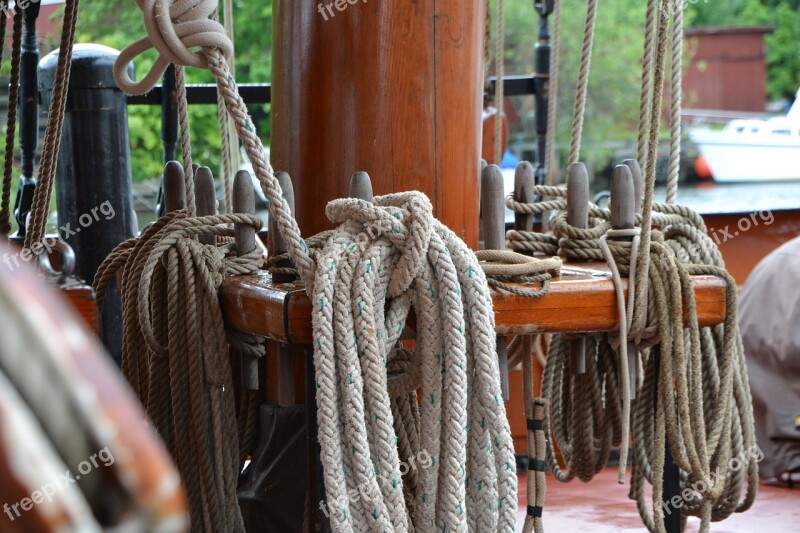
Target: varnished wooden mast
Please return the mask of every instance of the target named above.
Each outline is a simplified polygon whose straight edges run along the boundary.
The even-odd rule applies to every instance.
[[[274,44],[271,157],[274,168],[290,172],[295,184],[297,218],[304,236],[331,227],[324,215],[324,207],[329,200],[347,196],[350,176],[358,170],[370,174],[376,195],[417,189],[430,196],[437,216],[475,249],[478,235],[478,188],[481,120],[484,2],[477,0],[439,0],[362,2],[276,0],[274,4]]]

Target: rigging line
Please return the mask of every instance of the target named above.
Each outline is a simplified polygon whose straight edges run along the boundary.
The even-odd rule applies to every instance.
[[[670,152],[665,202],[669,204],[676,202],[680,173],[681,137],[682,78],[682,62],[684,27],[684,0],[674,0],[673,9],[673,20],[671,62],[672,67],[671,78]]]
[[[570,151],[568,165],[579,161],[586,106],[586,102],[591,64],[591,56],[593,46],[598,0],[588,0],[586,20],[581,55],[580,68],[577,86],[575,108],[572,129]]]

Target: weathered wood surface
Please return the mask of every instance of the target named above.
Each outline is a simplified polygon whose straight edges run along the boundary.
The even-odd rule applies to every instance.
[[[542,298],[530,299],[493,291],[494,309],[498,333],[514,335],[549,332],[595,332],[615,330],[618,325],[618,312],[613,285],[607,265],[600,263],[589,263],[578,266],[567,264],[562,268],[562,276],[552,281],[550,291]],[[220,300],[227,324],[233,328],[258,334],[283,342],[299,344],[312,344],[311,305],[301,282],[274,284],[268,272],[228,279],[222,285]],[[705,327],[722,323],[725,313],[725,281],[713,276],[693,276],[700,325]]]

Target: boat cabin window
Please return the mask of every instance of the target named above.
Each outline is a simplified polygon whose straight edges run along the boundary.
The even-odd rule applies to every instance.
[[[776,130],[772,130],[772,133],[776,135],[783,135],[787,136],[791,135],[791,131],[788,129],[774,129]]]

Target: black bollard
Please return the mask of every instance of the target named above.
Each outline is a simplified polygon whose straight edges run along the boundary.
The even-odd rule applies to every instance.
[[[125,96],[117,86],[113,76],[113,65],[119,53],[111,48],[98,45],[77,44],[74,48],[71,73],[56,174],[56,196],[60,236],[74,249],[76,257],[76,275],[91,283],[99,265],[118,244],[134,236],[136,232],[135,215],[132,204],[130,149]],[[121,354],[121,307],[118,293],[115,288],[107,295],[100,323],[102,338],[107,349],[118,362]],[[42,59],[38,70],[41,105],[49,106],[57,67],[58,55],[57,49]]]

